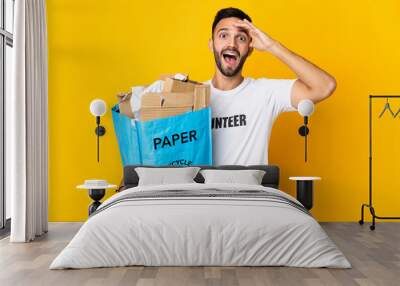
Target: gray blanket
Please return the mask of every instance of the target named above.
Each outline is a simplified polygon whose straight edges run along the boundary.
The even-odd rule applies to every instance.
[[[309,211],[301,204],[282,195],[277,193],[264,190],[249,190],[247,189],[230,191],[215,189],[208,189],[204,190],[172,190],[154,191],[132,192],[121,196],[115,200],[107,202],[94,212],[91,215],[91,217],[106,210],[111,207],[128,201],[134,201],[158,199],[164,199],[185,200],[194,198],[199,199],[210,199],[214,198],[218,199],[222,198],[239,199],[253,199],[269,201],[288,205],[308,215],[311,215]]]

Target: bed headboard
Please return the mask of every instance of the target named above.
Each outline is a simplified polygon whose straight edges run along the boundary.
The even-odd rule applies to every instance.
[[[275,165],[251,165],[247,166],[237,165],[222,165],[220,166],[197,166],[203,169],[210,169],[233,170],[237,170],[254,169],[267,171],[262,180],[262,185],[268,187],[279,189],[279,167]],[[180,166],[154,166],[132,165],[128,165],[124,167],[124,174],[123,181],[124,185],[123,189],[134,187],[138,185],[138,181],[139,179],[137,173],[135,172],[135,168],[140,166],[143,167],[169,167],[167,168],[176,167]],[[204,183],[204,179],[200,173],[198,173],[194,180],[199,183]]]

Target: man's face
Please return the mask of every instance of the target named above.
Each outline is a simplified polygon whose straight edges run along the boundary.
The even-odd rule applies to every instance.
[[[220,21],[215,28],[213,38],[209,43],[210,49],[213,51],[216,64],[222,74],[228,77],[232,77],[239,73],[242,69],[243,65],[246,60],[247,56],[251,54],[252,50],[249,46],[251,39],[246,30],[232,25],[240,20],[240,19],[233,17],[225,18]]]

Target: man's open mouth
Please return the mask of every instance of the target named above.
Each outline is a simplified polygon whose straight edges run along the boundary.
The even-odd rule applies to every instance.
[[[234,51],[226,51],[222,53],[224,60],[227,64],[231,66],[235,65],[239,57],[238,53]]]

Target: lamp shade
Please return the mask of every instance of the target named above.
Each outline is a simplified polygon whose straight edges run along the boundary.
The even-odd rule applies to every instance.
[[[105,101],[104,101],[100,99],[94,99],[90,104],[90,112],[95,116],[101,116],[105,114],[106,112],[106,105]]]
[[[298,112],[303,116],[309,116],[313,113],[314,109],[314,103],[309,99],[304,99],[300,101],[298,105]]]

